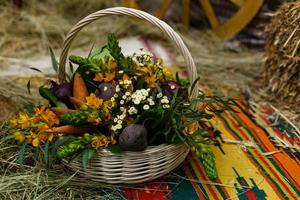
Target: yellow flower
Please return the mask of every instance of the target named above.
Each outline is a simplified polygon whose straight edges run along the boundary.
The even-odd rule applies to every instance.
[[[25,129],[29,127],[30,125],[30,120],[29,116],[25,113],[21,113],[19,114],[18,123],[21,127],[21,129]]]
[[[19,143],[23,143],[25,139],[25,137],[22,133],[18,132],[15,132],[14,136],[15,134],[15,138]]]
[[[153,75],[147,76],[145,77],[145,81],[147,84],[149,88],[155,88],[156,86],[156,76],[154,73]]]
[[[9,123],[11,128],[17,128],[18,124],[18,120],[15,118],[13,118],[9,120]]]
[[[101,148],[105,148],[110,144],[116,144],[116,139],[115,141],[114,136],[112,133],[112,135],[108,137],[104,135],[96,136],[92,138],[92,143],[91,143],[93,148],[97,149]]]
[[[91,143],[93,148],[97,149],[101,148],[105,148],[107,147],[109,143],[109,139],[106,136],[102,135],[100,136],[96,136],[92,138],[92,142]]]
[[[198,130],[199,126],[198,122],[194,121],[195,122],[192,122],[186,125],[183,131],[184,134],[187,135],[191,135],[196,131]]]
[[[171,70],[166,67],[163,67],[162,72],[165,78],[165,79],[169,80],[167,79],[172,79],[173,75],[171,71]]]
[[[37,137],[33,139],[32,142],[31,142],[33,147],[38,147],[40,143],[39,140],[39,138]]]
[[[103,100],[104,99],[97,98],[95,94],[93,93],[91,93],[90,96],[86,97],[86,105],[88,105],[88,106],[96,109],[100,108],[101,104],[102,106]]]

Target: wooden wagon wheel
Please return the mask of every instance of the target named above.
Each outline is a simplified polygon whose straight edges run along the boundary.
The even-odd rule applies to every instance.
[[[264,0],[229,0],[240,8],[235,14],[228,19],[225,23],[221,24],[211,4],[210,0],[199,0],[200,3],[207,17],[212,28],[212,32],[216,35],[223,40],[227,40],[231,38],[245,27],[253,18],[257,13],[262,5]],[[189,10],[190,0],[182,0],[182,21],[184,30],[187,30],[189,26]],[[173,0],[163,0],[161,4],[158,7],[154,14],[157,18],[163,18],[165,15]],[[136,0],[123,0],[123,5],[129,7],[140,9],[140,7]]]

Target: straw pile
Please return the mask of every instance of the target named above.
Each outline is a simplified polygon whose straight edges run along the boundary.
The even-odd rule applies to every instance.
[[[271,93],[273,99],[277,99],[291,105],[300,105],[300,1],[284,4],[277,12],[272,21],[266,28],[267,41],[266,48],[266,54],[267,58],[265,63],[263,76],[265,85],[267,85],[268,89]]]

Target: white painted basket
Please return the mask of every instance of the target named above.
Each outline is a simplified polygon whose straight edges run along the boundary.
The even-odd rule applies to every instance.
[[[146,150],[138,152],[131,152],[127,151],[120,154],[114,154],[106,150],[99,150],[89,166],[84,169],[80,158],[76,159],[69,163],[65,162],[67,166],[74,170],[79,170],[79,173],[90,179],[90,180],[112,184],[132,184],[146,182],[160,177],[170,172],[182,163],[190,150],[186,144],[163,144],[156,146],[149,146]],[[58,74],[60,82],[65,82],[65,66],[69,49],[73,40],[77,34],[82,28],[101,17],[109,15],[125,15],[139,18],[149,22],[160,29],[175,43],[177,47],[184,57],[191,82],[195,81],[198,75],[193,59],[189,51],[180,37],[169,25],[155,17],[145,12],[134,9],[122,7],[116,7],[98,11],[89,15],[80,21],[71,29],[63,43],[63,49],[60,58],[59,74]],[[192,95],[195,96],[199,88],[195,88]]]

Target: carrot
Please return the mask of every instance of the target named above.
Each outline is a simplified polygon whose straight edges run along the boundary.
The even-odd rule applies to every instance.
[[[52,107],[51,109],[55,114],[59,116],[60,115],[72,112],[76,111],[71,109],[66,108]]]
[[[70,101],[75,108],[76,109],[80,109],[80,108],[84,103],[84,102],[74,97],[70,97]]]
[[[89,96],[89,92],[88,91],[84,81],[82,77],[79,73],[75,73],[73,80],[73,97],[74,97],[80,100],[81,101],[85,102],[86,101],[86,97]]]
[[[63,126],[55,127],[44,131],[47,133],[51,133],[62,134],[81,134],[91,132],[94,130],[91,128],[83,127],[79,127],[71,125],[65,125]]]

